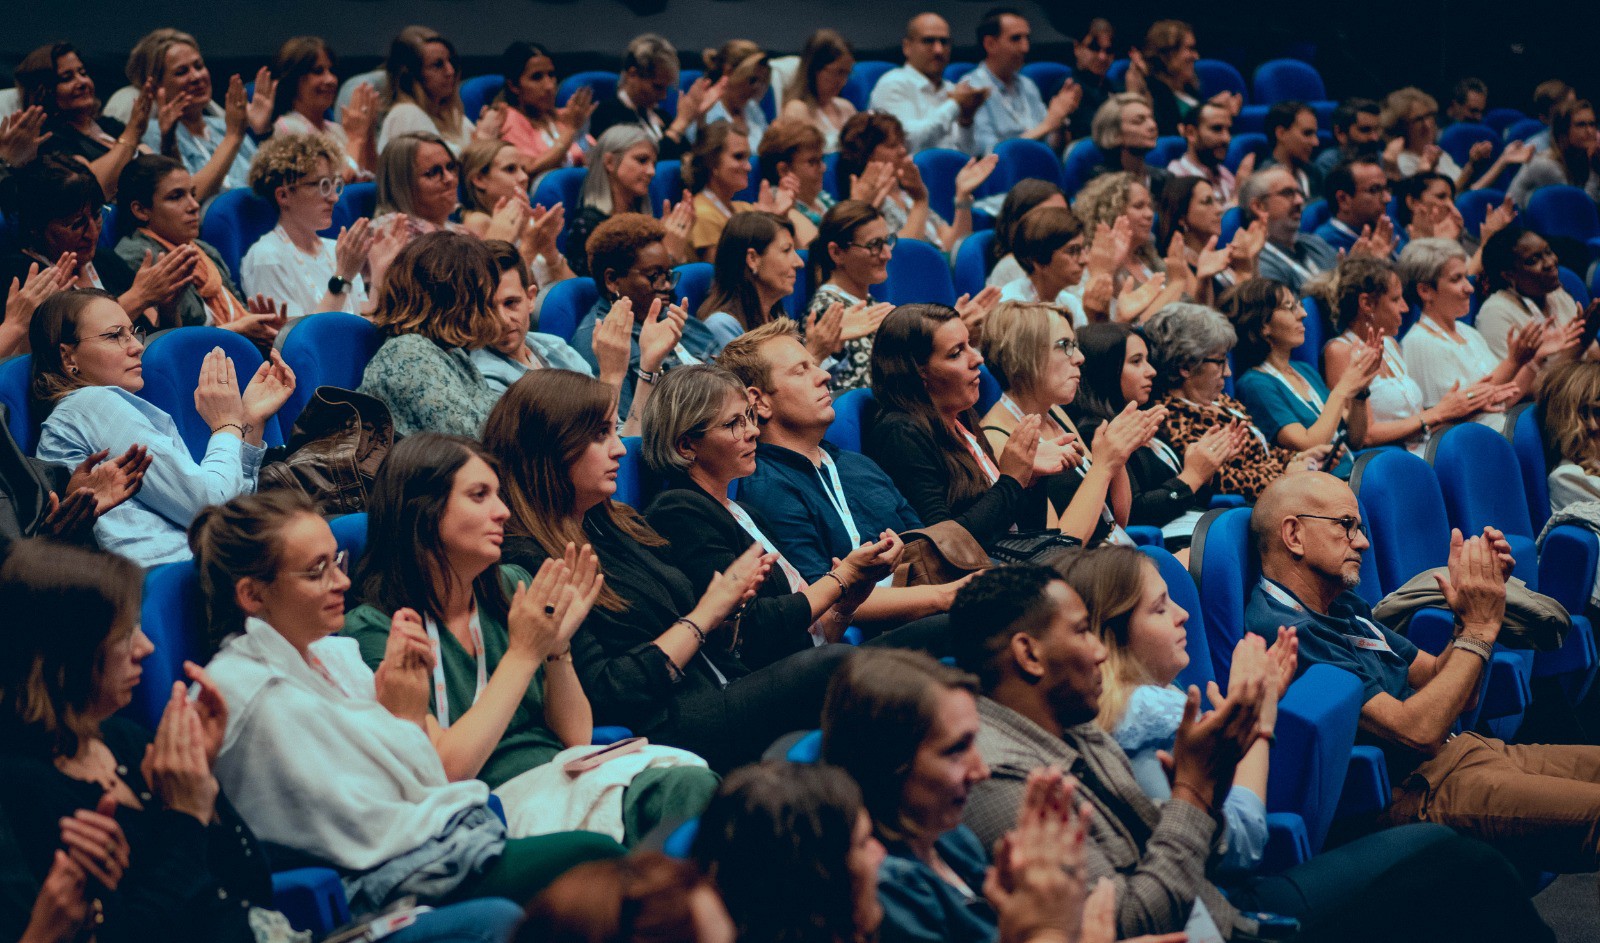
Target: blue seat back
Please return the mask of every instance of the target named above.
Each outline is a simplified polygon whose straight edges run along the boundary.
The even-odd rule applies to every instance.
[[[1208,511],[1196,527],[1190,549],[1189,571],[1198,587],[1203,622],[1214,673],[1220,687],[1224,687],[1230,672],[1233,649],[1243,634],[1244,619],[1249,597],[1259,578],[1259,567],[1252,549],[1249,525],[1251,511],[1248,507]]]
[[[1314,231],[1329,220],[1332,216],[1332,211],[1325,198],[1317,198],[1307,203],[1303,209],[1300,231],[1309,233]]]
[[[7,427],[18,446],[24,453],[31,456],[36,449],[38,428],[32,420],[29,396],[31,364],[31,355],[19,355],[0,362],[0,401],[7,409]]]
[[[680,273],[679,281],[674,293],[678,299],[688,298],[688,314],[692,317],[698,316],[699,310],[708,293],[713,281],[713,267],[711,263],[703,262],[690,262],[676,267],[675,271]]]
[[[683,180],[681,170],[681,162],[677,160],[657,161],[655,175],[652,179],[650,187],[651,215],[659,215],[665,202],[678,203],[683,199]]]
[[[1553,236],[1573,239],[1581,242],[1600,236],[1600,216],[1593,201],[1583,189],[1566,185],[1553,185],[1537,188],[1529,198],[1523,224],[1548,238]]]
[[[1543,438],[1539,412],[1537,405],[1529,404],[1519,410],[1515,416],[1508,419],[1511,424],[1511,440],[1521,475],[1532,526],[1542,531],[1551,514],[1551,504],[1548,486],[1548,454]]]
[[[913,159],[928,191],[930,208],[948,221],[953,218],[955,179],[968,160],[968,155],[956,150],[941,148],[930,148],[917,153]]]
[[[580,277],[561,281],[552,286],[540,309],[537,329],[541,332],[554,335],[570,341],[578,325],[600,297],[594,278]]]
[[[837,172],[839,157],[838,151],[824,156],[823,188],[837,200],[848,198],[848,192],[849,180],[843,181],[845,190],[841,190]]]
[[[1482,123],[1494,130],[1497,134],[1501,134],[1512,125],[1520,121],[1526,120],[1528,116],[1516,108],[1491,108],[1485,114]]]
[[[1242,214],[1238,206],[1233,206],[1224,211],[1221,220],[1217,245],[1227,245],[1231,242],[1238,230],[1242,219]]]
[[[1320,375],[1322,361],[1323,347],[1332,330],[1331,319],[1323,312],[1321,302],[1314,296],[1308,295],[1300,300],[1307,314],[1303,322],[1306,332],[1305,341],[1291,353],[1292,359],[1311,364]]]
[[[143,354],[144,386],[136,395],[166,412],[172,418],[195,461],[199,463],[205,452],[212,431],[193,405],[202,360],[212,349],[220,347],[233,362],[240,390],[244,389],[262,362],[261,354],[251,341],[240,334],[214,327],[192,326],[162,332],[153,338]],[[278,419],[275,415],[266,421],[262,433],[267,446],[283,445]]]
[[[1067,79],[1072,76],[1072,68],[1063,64],[1049,61],[1030,62],[1022,67],[1021,73],[1031,79],[1038,88],[1042,98],[1047,102],[1058,92]]]
[[[318,386],[332,386],[354,391],[360,385],[366,365],[376,353],[382,339],[377,329],[366,318],[343,312],[326,312],[310,315],[293,323],[279,351],[296,376],[296,387],[278,414],[281,429],[286,435]]]
[[[587,169],[579,167],[564,167],[550,171],[541,177],[533,193],[532,203],[550,208],[559,203],[564,207],[566,221],[575,220],[579,210],[579,198]],[[565,252],[566,226],[557,238],[561,249]]]
[[[643,493],[643,483],[644,467],[642,457],[642,438],[637,436],[626,436],[621,438],[627,453],[619,460],[616,492],[613,496],[615,500],[642,512],[644,508]]]
[[[1536,118],[1525,118],[1514,122],[1504,130],[1503,135],[1506,142],[1527,140],[1546,129],[1543,122]]]
[[[1477,190],[1470,190],[1456,197],[1455,204],[1462,217],[1466,231],[1477,238],[1488,211],[1504,201],[1505,191],[1485,188]]]
[[[849,79],[840,94],[854,105],[858,111],[865,111],[869,106],[872,90],[883,75],[897,67],[895,63],[878,60],[862,60],[856,62]]]
[[[806,267],[809,261],[809,250],[797,247],[796,251],[800,258],[803,265],[796,275],[794,290],[785,300],[785,307],[790,318],[803,323],[805,312],[809,304],[811,297]]]
[[[1242,133],[1263,133],[1266,114],[1270,106],[1263,104],[1244,105],[1239,114],[1235,116],[1233,127],[1235,138]],[[1230,162],[1230,170],[1236,168]]]
[[[1195,62],[1195,71],[1200,87],[1200,96],[1202,100],[1208,100],[1220,93],[1229,92],[1238,94],[1243,98],[1248,95],[1246,83],[1241,73],[1231,64],[1222,60],[1201,58]]]
[[[1252,102],[1269,105],[1280,101],[1295,100],[1308,102],[1327,99],[1325,84],[1317,69],[1307,63],[1294,59],[1276,59],[1261,64],[1255,71],[1252,84]]]
[[[975,295],[984,288],[988,275],[988,255],[996,237],[994,229],[974,233],[964,240],[957,250],[954,267],[954,286],[957,294]]]
[[[459,88],[465,116],[472,121],[477,122],[483,108],[494,100],[505,84],[505,77],[497,74],[477,76],[464,80]]]
[[[980,364],[979,368],[980,378],[978,402],[976,408],[980,415],[987,413],[1003,396],[1003,391],[998,381],[986,365]]]
[[[1559,274],[1562,287],[1574,298],[1580,309],[1586,307],[1590,299],[1590,293],[1581,276],[1566,266],[1559,266]]]
[[[113,252],[120,238],[119,231],[117,227],[117,209],[115,204],[107,204],[102,208],[101,219],[101,231],[97,244],[98,249]],[[5,245],[7,233],[0,227],[0,245]]]
[[[615,97],[619,73],[601,70],[578,72],[561,82],[557,92],[557,105],[563,107],[580,86],[587,86],[591,88],[594,102],[603,102]]]
[[[1531,545],[1534,533],[1519,461],[1510,441],[1501,434],[1480,423],[1464,422],[1448,428],[1437,436],[1429,451],[1451,525],[1468,535],[1481,533],[1485,526],[1493,526],[1506,533],[1511,540],[1521,536]],[[1520,564],[1524,556],[1517,554]]]
[[[959,81],[976,68],[976,63],[962,62],[952,62],[944,68],[943,77],[946,82],[954,83]]]
[[[1350,481],[1363,509],[1371,539],[1382,594],[1393,592],[1418,573],[1447,563],[1450,535],[1449,518],[1434,470],[1420,457],[1401,449],[1385,448],[1368,451],[1356,460]]]
[[[1494,147],[1490,160],[1497,156],[1503,145],[1501,135],[1487,125],[1468,122],[1460,122],[1443,129],[1438,136],[1438,145],[1459,165],[1465,167],[1468,162],[1468,156],[1472,147],[1479,142],[1488,142]]]
[[[677,88],[669,92],[668,97],[661,103],[660,108],[663,112],[675,116],[681,94],[690,89],[695,82],[704,75],[704,71],[700,69],[689,68],[680,70],[679,82]]]
[[[1268,784],[1267,805],[1272,812],[1290,811],[1299,815],[1305,824],[1313,853],[1320,851],[1337,812],[1350,766],[1364,692],[1360,681],[1351,673],[1327,664],[1312,664],[1298,676],[1281,698],[1276,733],[1278,740]]]
[[[860,453],[862,449],[862,441],[865,425],[875,410],[875,401],[870,388],[858,388],[846,392],[834,400],[835,416],[823,438],[840,449]]]
[[[813,730],[794,743],[786,753],[785,758],[789,762],[810,764],[820,762],[822,746],[822,730]]]
[[[1228,152],[1224,162],[1229,169],[1236,171],[1246,154],[1254,153],[1256,157],[1256,166],[1260,167],[1262,163],[1270,154],[1270,147],[1265,135],[1257,131],[1235,132],[1231,140]]]
[[[142,676],[125,713],[152,731],[156,729],[175,682],[185,679],[182,667],[184,660],[204,661],[201,653],[204,622],[204,607],[196,566],[193,561],[182,561],[153,567],[145,575],[140,617],[142,630],[155,648],[142,663]]]
[[[361,218],[372,218],[376,210],[376,183],[369,181],[348,184],[344,190],[335,206],[330,227],[320,233],[323,237],[336,238],[340,230],[348,227]]]
[[[1130,60],[1126,58],[1121,58],[1113,61],[1107,70],[1107,78],[1112,85],[1118,88],[1126,87],[1126,76],[1131,64]]]
[[[1063,162],[1061,178],[1061,187],[1069,202],[1092,176],[1094,167],[1104,162],[1105,155],[1092,141],[1086,138],[1074,143],[1068,151]]]
[[[1059,184],[1063,165],[1054,150],[1042,142],[1020,138],[999,142],[994,151],[998,159],[996,168],[979,192],[978,197],[994,193],[1007,192],[1023,179],[1040,179]]]
[[[1195,685],[1205,692],[1207,682],[1216,680],[1200,595],[1193,579],[1183,565],[1170,553],[1161,547],[1146,546],[1139,549],[1153,561],[1166,584],[1169,600],[1190,613],[1186,627],[1188,664],[1178,675],[1176,682],[1181,688]]]
[[[330,521],[330,527],[339,549],[347,553],[347,564],[352,575],[356,570],[357,565],[364,555],[368,539],[368,514],[363,512],[342,515]]]
[[[200,239],[216,248],[237,284],[242,259],[252,245],[276,226],[278,218],[277,208],[247,188],[235,188],[221,193],[207,206],[201,225]]]
[[[1163,169],[1174,160],[1183,155],[1187,147],[1187,142],[1182,136],[1170,135],[1158,138],[1156,145],[1145,155],[1145,162],[1152,166]]]
[[[924,302],[953,305],[956,299],[950,267],[943,253],[929,243],[916,239],[902,238],[897,242],[887,266],[888,277],[883,286],[882,299],[896,305]]]

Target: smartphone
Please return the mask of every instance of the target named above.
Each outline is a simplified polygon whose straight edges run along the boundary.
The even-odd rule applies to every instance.
[[[574,776],[594,769],[613,759],[638,751],[649,743],[645,737],[633,737],[621,740],[566,762],[563,767],[566,773]]]
[[[1346,447],[1347,435],[1346,429],[1341,426],[1336,432],[1330,443],[1330,447],[1323,465],[1324,470],[1334,468],[1339,464],[1341,450]]]

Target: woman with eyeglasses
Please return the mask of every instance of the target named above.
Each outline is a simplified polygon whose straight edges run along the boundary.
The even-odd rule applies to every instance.
[[[787,655],[841,639],[856,610],[878,581],[891,574],[903,547],[893,530],[872,536],[809,585],[766,534],[773,530],[757,510],[727,497],[737,481],[754,473],[758,423],[744,386],[729,370],[705,364],[671,371],[654,394],[643,418],[645,463],[664,480],[664,488],[652,502],[645,516],[653,529],[684,554],[679,565],[697,592],[704,592],[715,577],[755,543],[775,558],[777,573],[769,574],[743,612],[735,628],[744,662],[754,669],[772,664]]]
[[[202,508],[254,490],[264,451],[262,429],[295,389],[295,376],[275,350],[252,376],[241,394],[233,361],[216,348],[203,361],[195,393],[196,411],[212,432],[201,460],[194,461],[172,417],[136,395],[144,387],[142,334],[110,294],[93,289],[57,293],[37,308],[31,328],[33,351],[30,392],[43,422],[36,457],[74,467],[102,449],[119,456],[136,444],[145,447],[153,458],[138,495],[97,519],[94,532],[101,547],[149,566],[190,558],[185,530]]]
[[[834,205],[823,217],[808,253],[807,278],[812,290],[806,312],[807,346],[821,363],[831,356],[834,395],[869,385],[873,335],[893,306],[876,302],[871,295],[872,287],[887,280],[887,265],[898,237],[891,233],[882,215],[867,202],[847,200]],[[838,341],[824,342],[832,327],[824,320],[835,305],[849,312],[849,323],[840,320]]]
[[[399,135],[380,152],[376,178],[376,205],[371,227],[376,239],[389,243],[388,232],[395,230],[399,241],[391,243],[393,253],[419,236],[439,231],[460,232],[468,231],[454,218],[459,205],[460,163],[445,140],[429,131]]]
[[[273,133],[279,136],[317,134],[328,138],[340,154],[340,159],[333,166],[346,183],[371,176],[376,166],[377,154],[374,131],[378,116],[379,98],[377,91],[367,82],[356,86],[349,103],[336,121],[331,117],[339,89],[335,54],[323,39],[315,36],[297,36],[286,41],[275,56],[271,69],[276,86],[273,101]]]
[[[1567,185],[1582,188],[1592,200],[1600,201],[1600,134],[1597,130],[1595,106],[1587,99],[1578,99],[1557,105],[1553,111],[1550,124],[1550,147],[1527,161],[1510,184],[1507,194],[1518,207],[1526,208],[1529,196],[1542,186]]]
[[[245,291],[279,299],[284,314],[291,318],[332,310],[360,314],[370,311],[369,296],[361,274],[372,252],[373,237],[368,220],[364,218],[341,230],[337,240],[318,235],[331,226],[333,211],[345,184],[338,171],[343,159],[331,140],[320,135],[279,133],[263,144],[251,166],[251,187],[257,195],[278,206],[278,224],[249,249],[240,267]],[[382,271],[374,273],[375,280],[381,280]]]
[[[208,325],[239,333],[263,347],[271,345],[286,321],[277,299],[259,295],[247,298],[234,281],[234,276],[216,249],[199,238],[202,209],[193,176],[177,159],[160,155],[141,155],[124,168],[118,188],[117,219],[120,237],[115,253],[131,267],[151,258],[158,260],[170,253],[188,252],[195,256],[190,283],[178,291],[170,309],[161,309],[160,328],[190,325]]]
[[[1417,87],[1409,86],[1391,92],[1384,100],[1380,123],[1388,142],[1382,153],[1385,165],[1392,175],[1405,178],[1422,171],[1433,171],[1444,175],[1452,180],[1458,193],[1491,186],[1507,167],[1525,164],[1534,154],[1534,148],[1524,141],[1509,142],[1498,157],[1493,156],[1491,142],[1481,141],[1473,145],[1465,167],[1459,166],[1450,155],[1438,146],[1438,104],[1435,98]]]

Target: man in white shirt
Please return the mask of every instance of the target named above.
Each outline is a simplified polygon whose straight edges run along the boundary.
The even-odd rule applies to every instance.
[[[1026,18],[1013,9],[1001,7],[990,10],[979,23],[975,34],[986,58],[964,81],[975,88],[989,89],[989,96],[978,110],[974,120],[974,143],[980,153],[990,153],[999,142],[1015,138],[1041,140],[1059,152],[1065,143],[1065,124],[1081,102],[1082,90],[1069,78],[1047,106],[1036,84],[1020,72],[1030,50],[1031,28]]]
[[[870,101],[872,109],[893,114],[904,126],[907,150],[913,153],[936,147],[955,149],[977,156],[979,152],[974,141],[973,128],[976,113],[989,94],[988,90],[976,88],[966,82],[945,83],[942,74],[951,57],[951,35],[948,23],[936,13],[923,13],[910,20],[901,45],[907,64],[885,74],[873,90]]]
[[[1236,204],[1238,180],[1249,176],[1254,166],[1254,154],[1247,154],[1241,162],[1238,175],[1228,169],[1224,162],[1231,143],[1232,111],[1227,106],[1208,100],[1192,113],[1192,120],[1181,118],[1178,126],[1188,145],[1185,153],[1167,165],[1166,170],[1175,177],[1200,177],[1207,181],[1225,209]]]

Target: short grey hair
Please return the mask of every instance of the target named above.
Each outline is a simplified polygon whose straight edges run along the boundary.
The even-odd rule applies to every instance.
[[[1445,265],[1454,258],[1466,262],[1468,257],[1464,249],[1456,240],[1431,237],[1413,240],[1402,250],[1395,268],[1400,277],[1406,299],[1409,303],[1421,307],[1421,301],[1415,290],[1418,284],[1436,285]]]
[[[1191,371],[1207,358],[1228,353],[1237,342],[1236,330],[1224,315],[1204,305],[1186,302],[1174,302],[1163,307],[1140,329],[1149,347],[1149,357],[1158,374],[1156,378],[1156,394],[1181,386],[1183,381],[1182,371]]]
[[[637,212],[653,216],[648,196],[642,197],[635,206],[614,207],[610,174],[605,165],[605,157],[615,154],[620,156],[641,143],[647,143],[656,149],[656,143],[643,126],[635,123],[625,123],[612,126],[603,133],[592,148],[587,158],[588,168],[581,188],[578,207],[593,207],[609,217],[622,212]]]
[[[1241,212],[1241,225],[1246,224],[1254,218],[1251,209],[1253,204],[1266,198],[1270,193],[1271,189],[1268,178],[1275,172],[1289,174],[1287,170],[1277,165],[1263,168],[1252,174],[1241,184],[1237,194],[1237,204]]]
[[[1091,122],[1091,139],[1094,145],[1104,151],[1112,151],[1120,149],[1123,145],[1121,129],[1121,113],[1128,104],[1140,103],[1150,106],[1151,102],[1147,96],[1136,92],[1122,92],[1111,95],[1096,111]]]
[[[722,410],[729,394],[747,397],[746,387],[730,370],[707,364],[696,364],[671,370],[655,387],[641,417],[643,458],[647,466],[658,475],[687,472],[692,463],[677,450],[684,438],[703,435]]]

